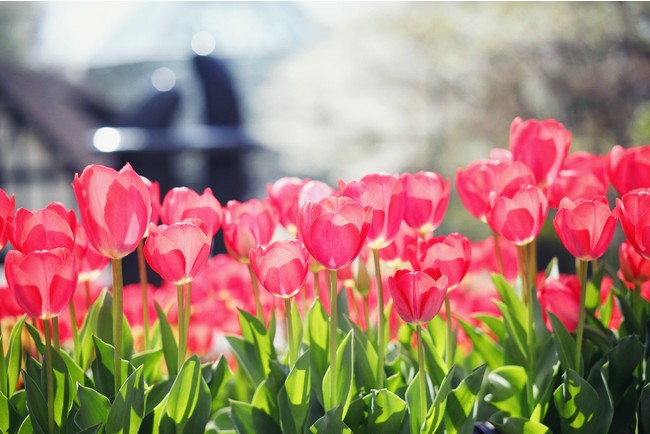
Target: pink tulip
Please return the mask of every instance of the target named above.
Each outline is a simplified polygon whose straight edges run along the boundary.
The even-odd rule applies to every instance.
[[[214,235],[221,226],[223,213],[221,205],[214,195],[210,188],[206,188],[201,195],[193,190],[186,187],[176,187],[169,191],[164,197],[161,209],[161,217],[162,223],[168,225],[185,220],[195,218],[210,226]]]
[[[112,259],[121,259],[136,249],[145,232],[150,219],[151,211],[151,200],[146,186],[138,174],[127,164],[118,172],[110,168],[99,165],[91,165],[86,167],[80,176],[75,174],[73,186],[83,224],[90,242],[102,254]]]
[[[298,209],[302,208],[305,203],[310,201],[317,202],[327,197],[336,195],[335,189],[323,182],[315,180],[310,180],[303,186],[300,192],[298,199]]]
[[[298,238],[302,240],[307,249],[316,260],[327,269],[337,270],[351,263],[359,254],[364,244],[369,229],[372,212],[370,208],[364,208],[351,198],[330,196],[318,202],[308,202],[300,209],[297,220],[298,232]]]
[[[433,172],[425,172],[421,171],[414,174],[403,174],[401,178],[404,184],[405,198],[405,204],[404,219],[409,226],[417,230],[422,234],[433,232],[439,227],[444,217],[448,204],[450,196],[450,183],[449,179],[444,179],[440,174]]]
[[[603,156],[597,156],[585,151],[579,151],[572,154],[567,157],[561,170],[548,190],[549,207],[557,209],[561,200],[566,197],[574,201],[581,199],[595,199],[605,195],[609,187],[609,181],[606,170],[606,158]]]
[[[491,236],[482,240],[473,242],[471,248],[471,260],[469,273],[476,272],[501,273],[501,269],[499,265],[495,248],[495,238]],[[519,275],[517,246],[509,242],[503,241],[499,243],[499,251],[501,258],[503,269],[503,276],[509,280],[513,280]]]
[[[13,218],[15,207],[15,199],[13,195],[10,198],[4,190],[0,189],[0,251],[4,247],[10,237]]]
[[[417,246],[412,246],[409,252],[409,256],[411,264],[414,270],[424,271],[430,268],[439,269],[441,273],[447,277],[448,290],[454,289],[461,283],[469,268],[471,257],[471,244],[469,240],[458,233],[449,234],[451,235],[435,237],[428,240],[418,240]]]
[[[5,273],[8,284],[14,293],[17,302],[31,317],[44,319],[48,319],[59,315],[68,305],[74,293],[76,287],[78,274],[75,256],[68,250],[64,248],[57,248],[50,250],[39,250],[25,254],[16,250],[10,251],[7,255],[5,262]]]
[[[547,200],[545,196],[539,188],[533,185],[525,185],[516,190],[507,192],[500,195],[492,194],[491,199],[491,207],[487,215],[487,222],[493,230],[507,240],[519,246],[525,245],[533,241],[540,232],[548,211]]]
[[[160,216],[161,207],[160,196],[160,187],[158,182],[152,181],[142,175],[141,178],[145,184],[149,192],[151,203],[152,211],[150,217],[150,223],[158,224]]]
[[[250,263],[259,281],[265,289],[276,297],[285,298],[294,297],[304,285],[309,269],[309,253],[298,239],[277,241],[266,247],[260,246],[251,250],[249,255]]]
[[[405,268],[401,264],[406,263],[408,263],[408,259],[407,250],[410,245],[415,245],[419,237],[418,232],[403,221],[396,237],[391,244],[380,250],[379,255],[382,260],[388,262],[395,264],[400,264],[400,265],[395,268]]]
[[[441,274],[439,269],[429,269],[422,271],[398,270],[394,276],[389,277],[388,284],[394,303],[395,310],[405,322],[413,324],[423,324],[432,320],[439,313],[447,291],[447,277]]]
[[[391,243],[397,235],[404,215],[404,193],[402,181],[392,175],[376,173],[372,173],[365,176],[358,181],[352,181],[346,184],[341,181],[339,185],[339,195],[350,197],[364,207],[370,207],[372,211],[372,218],[365,245],[374,250],[379,250]]]
[[[650,145],[627,148],[620,146],[614,146],[608,155],[608,171],[609,177],[615,189],[621,196],[633,190],[641,188],[650,188]]]
[[[303,187],[310,179],[302,179],[294,177],[285,177],[278,179],[275,183],[267,185],[267,193],[271,203],[278,213],[280,222],[284,228],[293,233],[296,233],[296,220],[299,208],[299,199],[300,193]]]
[[[604,254],[614,234],[618,217],[615,208],[612,212],[604,196],[598,199],[592,200],[582,199],[574,202],[567,198],[563,199],[553,222],[556,231],[560,239],[569,252],[578,259],[588,261],[598,258]]]
[[[513,120],[510,129],[510,148],[514,161],[521,161],[531,168],[537,184],[542,186],[551,185],[555,179],[568,153],[572,138],[571,133],[559,122],[553,119],[542,120],[530,119],[525,121],[518,117]]]
[[[62,247],[72,251],[75,243],[75,235],[77,224],[74,211],[68,210],[59,202],[52,202],[45,208],[32,211],[22,208],[17,211],[14,218],[11,242],[14,248],[24,253],[40,250],[49,250],[58,247]]]
[[[243,203],[233,200],[228,202],[225,210],[223,228],[225,247],[232,257],[244,263],[248,263],[248,255],[251,249],[255,248],[259,245],[265,246],[270,243],[277,225],[277,216],[275,210],[268,200],[252,199]]]
[[[203,228],[199,226],[200,222],[187,220],[167,226],[163,225],[157,226],[150,224],[150,234],[145,243],[144,250],[147,262],[163,279],[176,285],[182,285],[192,281],[204,268],[208,259],[212,243],[212,228],[207,226]]]
[[[551,312],[558,317],[569,332],[576,331],[578,323],[580,304],[580,284],[576,275],[561,275],[558,279],[550,278],[545,279],[538,287],[538,297],[542,310],[544,320],[548,329],[552,331],[552,327],[547,312]]]
[[[629,241],[625,240],[619,245],[619,254],[620,274],[625,282],[632,285],[639,285],[649,280],[650,280],[650,260],[643,257],[637,252]]]
[[[486,215],[490,207],[490,195],[494,193],[498,194],[516,189],[523,185],[534,184],[535,182],[533,174],[525,164],[508,160],[483,159],[471,163],[464,169],[458,169],[456,173],[456,186],[459,198],[467,210],[477,219],[486,221]]]
[[[637,252],[647,259],[650,259],[650,189],[639,189],[630,191],[617,200],[617,206],[622,228],[627,238]]]
[[[81,222],[77,221],[74,247],[73,252],[77,258],[79,271],[79,281],[91,281],[96,279],[109,263],[110,259],[99,252],[89,243],[85,230]]]

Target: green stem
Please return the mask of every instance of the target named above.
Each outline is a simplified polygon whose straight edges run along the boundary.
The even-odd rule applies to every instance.
[[[51,319],[52,327],[52,335],[53,345],[56,350],[59,351],[60,349],[59,329],[58,324],[58,317],[54,317]]]
[[[428,404],[427,406],[426,381],[426,373],[424,359],[424,343],[422,339],[422,325],[417,323],[416,329],[418,344],[418,354],[419,376],[420,400],[420,409],[421,419],[419,425],[421,427],[423,426],[426,419]]]
[[[581,290],[580,295],[579,315],[576,334],[576,344],[575,365],[577,370],[581,373],[581,354],[584,324],[586,316],[586,308],[585,304],[587,281],[587,271],[588,261],[576,259],[576,271]]]
[[[291,298],[285,298],[285,311],[287,330],[287,337],[289,345],[289,366],[291,367],[295,364],[297,357],[297,353],[296,348],[294,342],[294,336],[293,321],[291,307]]]
[[[113,332],[114,354],[114,387],[115,397],[118,394],[122,384],[121,372],[122,348],[123,303],[123,296],[122,292],[123,286],[122,259],[111,259],[112,266],[113,288]]]
[[[69,307],[69,311],[71,319],[71,326],[73,335],[73,339],[74,349],[73,354],[76,361],[80,361],[81,357],[81,345],[76,318],[76,314],[74,304],[74,300],[70,300]]]
[[[141,240],[137,248],[137,253],[139,273],[142,295],[143,322],[144,344],[144,348],[146,351],[149,347],[149,325],[148,302],[148,293],[147,289],[148,285],[148,281],[146,263],[144,253],[144,240]]]
[[[330,369],[330,395],[333,400],[336,395],[337,365],[336,361],[337,341],[337,270],[331,270],[330,289],[330,326],[329,335]]]
[[[363,299],[364,316],[365,316],[366,331],[369,333],[370,331],[370,322],[369,309],[369,305],[368,296],[364,296]]]
[[[635,286],[634,290],[632,292],[632,299],[634,307],[634,311],[636,316],[639,321],[640,324],[643,324],[641,316],[642,316],[641,301],[641,288],[640,284],[636,283]]]
[[[46,362],[47,366],[46,374],[47,388],[48,422],[49,434],[55,434],[54,413],[54,394],[53,373],[52,350],[52,344],[50,336],[50,323],[49,319],[44,319],[44,327],[46,344],[45,351]]]
[[[180,370],[185,358],[185,322],[184,315],[185,317],[184,300],[183,291],[184,285],[180,283],[177,287],[177,295],[178,329],[178,369]]]
[[[384,301],[383,294],[383,288],[381,274],[379,251],[378,249],[373,249],[373,253],[375,272],[377,291],[377,302],[378,324],[378,328],[377,332],[378,336],[377,355],[377,380],[380,387],[383,387],[384,383],[384,361],[385,339],[384,335],[385,331]]]
[[[502,275],[504,275],[504,271],[503,260],[501,251],[499,243],[499,236],[496,231],[492,230],[492,235],[494,243],[496,261],[498,266],[499,272]]]
[[[187,353],[188,349],[189,337],[189,331],[191,312],[191,292],[192,286],[191,282],[187,282],[185,286],[184,318],[185,322],[184,327],[184,334],[185,352]],[[179,367],[180,370],[180,364]]]
[[[529,276],[529,268],[530,263],[527,257],[527,246],[517,246],[521,277],[526,303],[527,311],[527,322],[528,328],[526,336],[527,344],[527,375],[528,379],[526,383],[527,395],[529,408],[532,409],[533,399],[533,383],[535,370],[534,351],[535,332],[534,317],[534,301],[532,287]]]
[[[320,288],[319,271],[313,271],[314,283],[314,299],[319,301],[320,297]]]
[[[250,263],[247,264],[250,276],[252,286],[255,300],[256,308],[256,315],[259,320],[264,324],[264,319],[259,294],[259,287],[257,278]]]
[[[455,342],[453,336],[453,328],[452,324],[450,303],[449,296],[448,292],[447,292],[444,299],[446,319],[446,341],[447,339],[446,346],[445,358],[447,371],[451,370],[454,361],[455,349]]]

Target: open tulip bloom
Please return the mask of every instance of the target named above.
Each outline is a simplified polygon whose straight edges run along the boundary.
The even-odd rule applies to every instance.
[[[9,434],[116,433],[394,433],[423,434],[477,432],[512,433],[650,433],[649,319],[650,315],[650,145],[625,148],[616,146],[606,155],[569,151],[572,135],[558,120],[516,119],[511,123],[509,148],[495,148],[480,159],[445,171],[456,174],[453,189],[447,174],[429,170],[400,174],[372,173],[339,185],[337,190],[322,181],[288,176],[268,185],[266,197],[221,204],[209,187],[202,191],[180,186],[162,193],[156,180],[144,179],[128,164],[118,170],[93,163],[75,176],[72,185],[78,208],[54,202],[38,210],[16,209],[18,198],[0,189],[0,238],[6,284],[0,283],[0,432]],[[479,227],[489,231],[479,240],[469,240],[446,211],[455,194]],[[139,281],[122,288],[122,259],[131,254],[138,259]],[[212,255],[212,239],[220,230],[227,251]],[[146,279],[151,269],[163,279],[157,287]],[[103,271],[110,261],[113,285],[105,283]],[[575,256],[575,272],[562,260],[568,254]],[[562,259],[537,264],[550,253]],[[623,233],[615,233],[619,218]]]

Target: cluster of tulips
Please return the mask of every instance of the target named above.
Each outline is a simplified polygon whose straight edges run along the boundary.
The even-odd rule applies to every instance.
[[[12,244],[4,263],[7,285],[0,300],[5,348],[0,351],[0,431],[21,433],[158,432],[418,433],[496,431],[505,433],[586,432],[650,432],[650,331],[650,147],[614,148],[606,155],[570,151],[571,133],[557,120],[515,119],[510,126],[510,149],[493,149],[489,156],[456,171],[455,189],[466,209],[491,229],[492,237],[473,242],[459,233],[433,235],[444,219],[451,193],[450,180],[435,172],[393,174],[375,173],[332,187],[320,181],[285,177],[268,186],[268,198],[220,204],[209,188],[200,194],[186,187],[173,188],[161,198],[158,184],[138,175],[128,164],[119,171],[95,164],[87,167],[72,183],[80,216],[56,202],[37,210],[15,209],[15,199],[0,189],[0,248]],[[556,262],[537,264],[537,239],[550,211],[556,235],[576,260],[576,274],[561,274]],[[620,245],[618,269],[600,261],[614,237],[619,219],[626,238]],[[136,252],[141,284],[123,286],[122,259]],[[213,238],[220,230],[228,253],[211,256]],[[147,265],[165,281],[158,289],[147,282]],[[100,282],[109,262],[113,277],[109,292]],[[619,196],[613,209],[606,197],[611,183]]]

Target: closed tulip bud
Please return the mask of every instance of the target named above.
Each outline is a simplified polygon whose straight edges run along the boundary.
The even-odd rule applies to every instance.
[[[511,243],[522,246],[532,242],[540,232],[548,211],[547,200],[545,196],[539,188],[533,185],[525,185],[513,191],[506,192],[501,195],[493,194],[491,198],[491,208],[487,215],[487,222],[493,230]]]
[[[79,271],[79,282],[91,281],[97,278],[109,263],[110,259],[99,252],[89,243],[85,230],[81,222],[77,221],[75,237],[75,243],[73,252],[77,258]]]
[[[202,194],[200,195],[195,191],[186,187],[176,187],[169,191],[164,197],[160,213],[161,220],[163,224],[169,225],[189,219],[197,219],[210,227],[214,235],[219,229],[222,223],[222,207],[210,188],[206,188]]]
[[[620,272],[623,279],[628,283],[634,285],[639,285],[649,280],[650,280],[650,261],[639,254],[628,240],[622,242],[619,248],[619,254]]]
[[[423,324],[432,320],[439,312],[446,294],[448,281],[446,276],[441,274],[439,269],[429,269],[422,271],[398,270],[394,276],[389,276],[388,283],[397,313],[405,322],[413,324]]]
[[[72,251],[75,243],[75,234],[77,225],[74,211],[68,210],[59,202],[53,202],[44,208],[33,211],[21,208],[15,213],[11,242],[14,248],[24,253],[40,250],[49,250],[58,247],[62,247]]]
[[[15,199],[13,195],[10,198],[4,190],[0,189],[0,251],[4,247],[10,237],[13,217],[15,209]]]
[[[645,145],[636,147],[624,148],[621,146],[614,146],[608,155],[608,174],[611,181],[618,194],[622,196],[627,193],[633,190],[643,188],[650,188],[650,145]]]
[[[617,206],[619,213],[622,228],[628,240],[640,255],[650,260],[650,189],[638,189],[627,193],[617,200]]]
[[[449,179],[445,179],[438,173],[427,171],[421,171],[414,174],[404,173],[401,178],[403,182],[405,194],[404,217],[405,222],[412,228],[423,234],[429,233],[435,231],[441,224],[448,206],[450,195],[450,183]]]
[[[413,246],[410,250],[410,261],[414,270],[425,270],[429,268],[439,269],[441,273],[447,277],[449,290],[456,288],[461,282],[468,271],[471,259],[471,244],[469,240],[458,233],[453,233],[446,236],[435,237],[428,240],[418,240],[417,246]]]
[[[266,247],[260,246],[251,250],[249,255],[250,263],[261,285],[274,296],[282,298],[290,298],[295,296],[304,285],[309,269],[309,253],[298,239],[277,241]]]
[[[293,177],[284,177],[271,184],[267,185],[267,193],[270,201],[279,216],[279,220],[283,227],[290,232],[295,234],[296,230],[296,220],[299,208],[299,199],[300,193],[303,187],[310,180]]]
[[[580,300],[580,284],[576,275],[562,275],[558,278],[548,278],[543,281],[538,290],[538,298],[542,311],[544,320],[548,329],[552,331],[552,327],[547,312],[551,312],[558,317],[569,332],[575,332],[577,328],[579,318]]]
[[[265,246],[270,243],[277,225],[277,213],[268,200],[252,199],[242,203],[234,200],[228,202],[225,211],[225,216],[222,230],[226,249],[233,257],[241,262],[248,263],[248,255],[251,249],[255,248],[259,245]]]

